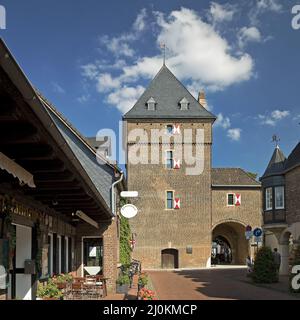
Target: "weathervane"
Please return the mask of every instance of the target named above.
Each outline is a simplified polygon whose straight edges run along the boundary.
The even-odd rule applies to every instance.
[[[160,47],[163,51],[163,65],[165,65],[166,55],[166,44],[162,42],[161,44],[160,42]]]
[[[279,146],[279,142],[280,140],[279,135],[278,137],[275,133],[272,137],[272,142],[275,142],[276,146],[277,149]]]

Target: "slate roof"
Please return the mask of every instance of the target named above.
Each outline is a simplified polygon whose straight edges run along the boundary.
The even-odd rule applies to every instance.
[[[216,118],[213,114],[208,111],[201,105],[199,103],[165,65],[163,65],[159,72],[152,81],[149,86],[136,103],[131,110],[126,113],[123,118],[128,119],[194,119],[198,118],[203,119],[210,119],[215,120]],[[147,109],[146,103],[152,97],[156,103],[156,110],[152,111]],[[188,110],[180,110],[179,102],[184,98],[188,99],[189,105]]]
[[[300,143],[297,144],[297,145],[291,153],[287,160],[286,159],[285,167],[285,171],[288,171],[297,166],[300,165]]]
[[[261,179],[263,179],[270,176],[279,175],[283,174],[286,164],[286,158],[285,156],[278,146],[277,146],[274,151],[271,159],[266,170]]]
[[[261,186],[260,182],[257,181],[241,168],[212,168],[212,186],[236,186],[236,187],[240,186],[249,187],[259,187]]]
[[[103,158],[97,153],[97,157],[94,148],[89,145],[86,140],[81,136],[77,130],[73,132],[74,128],[56,109],[53,105],[51,105],[39,92],[39,97],[44,105],[51,118],[59,130],[68,145],[89,177],[109,208],[111,207],[111,196],[110,194],[111,186],[114,181],[114,170],[112,169],[118,170],[117,168],[112,166],[103,156]]]

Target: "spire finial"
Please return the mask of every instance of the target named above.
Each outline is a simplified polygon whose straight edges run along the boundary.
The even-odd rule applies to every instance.
[[[160,48],[162,49],[163,53],[163,65],[165,65],[166,55],[166,44],[162,42],[160,44]]]
[[[275,133],[272,137],[272,142],[275,142],[276,148],[279,148],[279,142],[280,140],[279,135],[278,137]]]

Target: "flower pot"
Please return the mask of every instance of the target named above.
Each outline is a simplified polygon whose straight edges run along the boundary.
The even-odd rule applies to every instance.
[[[127,294],[129,289],[129,285],[128,284],[125,284],[121,285],[117,285],[116,292],[119,294]]]

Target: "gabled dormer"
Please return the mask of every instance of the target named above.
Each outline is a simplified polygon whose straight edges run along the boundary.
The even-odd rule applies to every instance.
[[[147,102],[146,105],[147,106],[147,110],[151,111],[155,111],[155,108],[156,102],[152,96]]]
[[[188,110],[189,108],[189,102],[185,96],[179,103],[180,109],[181,110]]]

